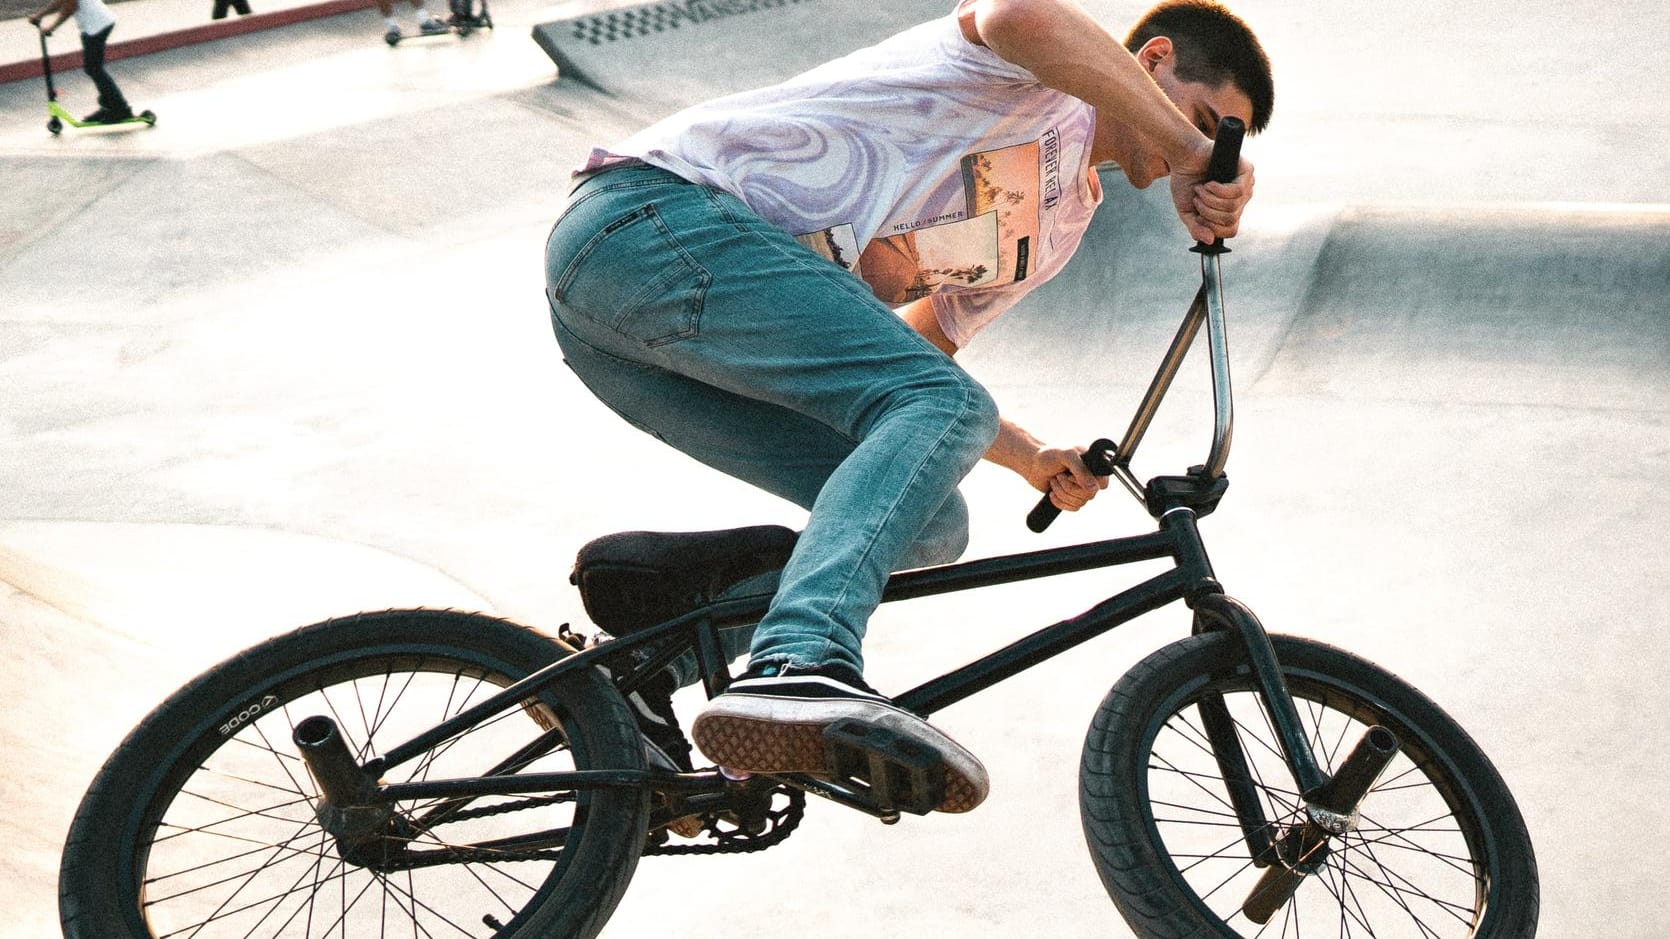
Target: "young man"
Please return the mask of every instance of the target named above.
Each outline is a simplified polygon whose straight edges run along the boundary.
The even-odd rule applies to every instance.
[[[83,118],[87,123],[109,123],[133,118],[133,110],[104,66],[106,46],[117,20],[102,0],[55,0],[28,18],[29,22],[37,26],[48,36],[73,15],[76,19],[83,51],[83,69],[97,88],[99,109]],[[41,26],[42,19],[55,12],[57,18],[48,26]]]
[[[1248,162],[1229,185],[1203,182],[1217,121],[1232,114],[1256,132],[1266,125],[1274,98],[1268,62],[1246,25],[1209,0],[1173,0],[1148,13],[1123,46],[1069,0],[962,0],[946,16],[775,86],[698,105],[590,156],[547,246],[548,291],[557,338],[571,367],[596,395],[630,422],[694,457],[810,509],[810,517],[752,640],[750,667],[696,719],[692,734],[706,756],[731,772],[825,773],[821,731],[843,717],[886,726],[938,750],[949,770],[943,811],[967,811],[987,794],[987,775],[972,753],[863,684],[860,642],[890,571],[953,561],[967,544],[967,510],[956,486],[981,457],[1010,469],[1064,510],[1077,510],[1107,484],[1087,471],[1079,448],[1048,446],[999,414],[991,397],[950,358],[982,327],[1067,262],[1102,197],[1093,164],[1113,160],[1139,189],[1168,174],[1177,213],[1189,235],[1206,242],[1233,235],[1254,183]]]

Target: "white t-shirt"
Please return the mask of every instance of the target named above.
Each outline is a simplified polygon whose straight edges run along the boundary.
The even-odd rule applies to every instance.
[[[79,0],[74,14],[79,32],[91,36],[117,23],[117,19],[102,0]]]
[[[753,211],[864,280],[879,299],[895,306],[930,295],[941,329],[960,347],[1032,288],[1057,273],[1075,250],[1101,197],[1088,164],[1095,112],[1081,100],[1044,86],[1029,72],[966,40],[955,15],[948,15],[767,88],[719,98],[670,116],[613,147],[593,149],[582,171],[633,158],[736,195]]]

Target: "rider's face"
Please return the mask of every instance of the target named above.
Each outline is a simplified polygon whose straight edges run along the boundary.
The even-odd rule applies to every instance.
[[[1176,107],[1205,135],[1214,137],[1220,118],[1233,115],[1250,125],[1252,105],[1247,95],[1230,82],[1215,85],[1183,80],[1176,75],[1174,55],[1169,41],[1157,37],[1138,51],[1137,58]],[[1092,161],[1112,160],[1120,166],[1133,186],[1140,189],[1170,174],[1170,168],[1161,149],[1152,141],[1122,126],[1098,124]]]

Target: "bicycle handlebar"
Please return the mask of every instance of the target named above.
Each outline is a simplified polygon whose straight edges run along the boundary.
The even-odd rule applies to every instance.
[[[1233,182],[1238,174],[1240,152],[1245,133],[1245,125],[1240,119],[1233,116],[1225,116],[1220,120],[1214,140],[1214,147],[1209,163],[1207,176],[1210,181],[1225,183]]]
[[[1185,326],[1154,385],[1150,389],[1122,446],[1105,439],[1097,440],[1085,453],[1086,464],[1096,476],[1107,476],[1127,466],[1136,444],[1170,382],[1170,376],[1193,337],[1195,327],[1186,318]],[[1225,457],[1230,429],[1227,364],[1223,347],[1221,328],[1208,326],[1215,334],[1213,345],[1215,420],[1213,445],[1206,469],[1215,477],[1220,474]],[[1232,182],[1238,173],[1241,146],[1245,135],[1245,123],[1232,116],[1224,116],[1219,123],[1207,172],[1207,180],[1217,182]],[[1046,493],[1027,515],[1027,527],[1035,533],[1043,533],[1061,512]],[[1194,250],[1203,254],[1203,265],[1225,251],[1220,237],[1213,246],[1197,242]],[[1204,277],[1201,293],[1190,313],[1191,318],[1206,299],[1208,283],[1216,289],[1217,277]]]

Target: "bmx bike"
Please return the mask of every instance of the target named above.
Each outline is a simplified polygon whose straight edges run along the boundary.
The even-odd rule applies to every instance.
[[[710,698],[731,680],[720,631],[758,622],[771,597],[760,584],[787,559],[795,534],[771,525],[720,532],[612,535],[584,548],[574,576],[598,633],[549,635],[486,614],[430,609],[390,610],[325,621],[264,642],[205,672],[145,717],[98,773],[75,816],[63,855],[59,906],[70,939],[362,936],[594,937],[604,926],[645,854],[718,854],[764,850],[790,836],[811,794],[890,822],[938,805],[946,775],[930,754],[838,724],[825,736],[835,771],[826,777],[757,775],[740,781],[718,769],[669,766],[631,702],[677,658],[693,655]],[[897,573],[886,587],[885,602],[1168,559],[1166,571],[895,697],[896,704],[925,717],[1148,612],[1180,600],[1192,609],[1192,634],[1157,650],[1117,680],[1089,725],[1079,770],[1081,818],[1092,861],[1127,926],[1140,937],[1221,936],[1532,937],[1540,889],[1531,841],[1507,785],[1464,729],[1419,691],[1372,663],[1316,640],[1271,634],[1217,582],[1197,525],[1223,498],[1232,414],[1218,244],[1201,246],[1202,284],[1121,442],[1094,444],[1087,457],[1143,502],[1158,524],[1151,533]],[[1209,339],[1215,418],[1209,457],[1183,475],[1137,480],[1130,461],[1203,324]],[[1239,135],[1224,129],[1217,178],[1233,177]],[[1028,520],[1040,529],[1052,513],[1046,501]]]

